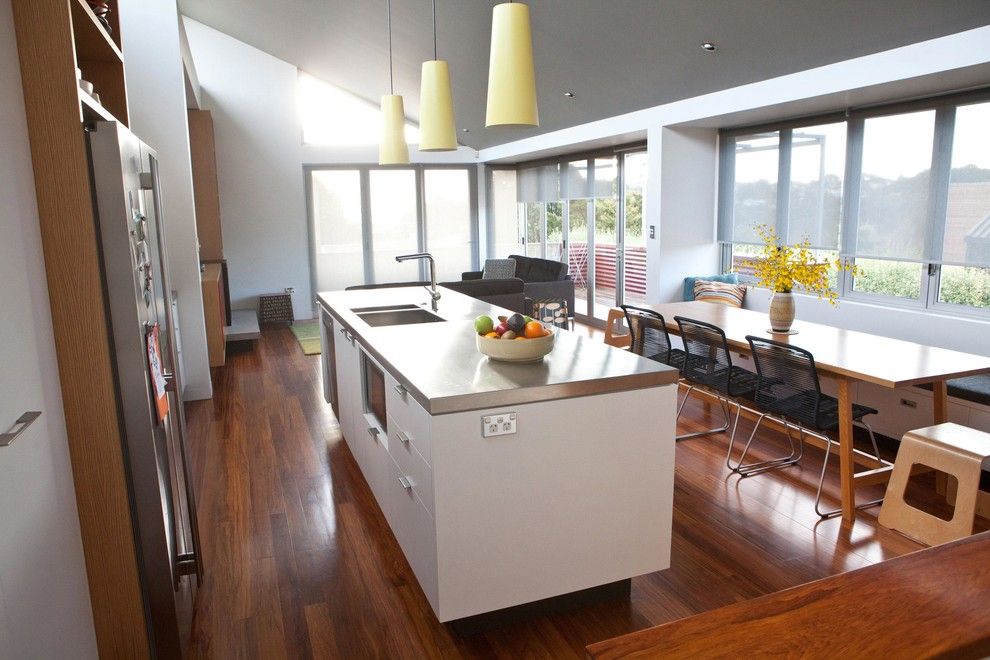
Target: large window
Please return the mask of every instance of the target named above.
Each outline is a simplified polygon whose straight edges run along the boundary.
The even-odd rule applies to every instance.
[[[739,271],[743,279],[751,275],[743,263],[756,253],[755,225],[768,224],[791,243],[807,239],[823,258],[841,257],[856,263],[858,275],[833,274],[833,284],[842,296],[967,313],[990,314],[990,92],[848,113],[847,116],[747,130],[722,131],[720,151],[719,237],[724,246],[724,269]]]
[[[402,167],[328,166],[307,168],[311,238],[312,279],[315,291],[337,290],[356,285],[414,281],[428,278],[428,267],[422,262],[395,262],[395,255],[428,250],[436,257],[438,281],[460,280],[462,272],[477,267],[477,236],[475,170],[468,167]]]

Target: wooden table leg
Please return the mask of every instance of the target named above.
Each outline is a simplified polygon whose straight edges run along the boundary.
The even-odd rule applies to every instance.
[[[945,380],[933,382],[933,396],[934,424],[940,424],[948,421],[948,403],[947,384]]]
[[[839,378],[838,383],[839,446],[840,466],[840,488],[842,515],[844,520],[854,520],[856,508],[854,473],[855,469],[854,454],[851,383],[847,378]]]

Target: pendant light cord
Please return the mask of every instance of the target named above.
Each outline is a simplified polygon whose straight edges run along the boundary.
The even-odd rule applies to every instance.
[[[434,56],[434,61],[438,60],[437,39],[436,9],[436,0],[432,0],[433,24],[433,34]]]
[[[388,37],[389,59],[389,72],[390,94],[394,95],[393,67],[392,56],[392,42],[391,19],[391,11],[390,13],[391,0],[386,0],[387,4],[387,25]]]

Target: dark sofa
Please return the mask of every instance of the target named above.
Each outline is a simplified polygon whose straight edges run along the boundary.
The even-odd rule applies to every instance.
[[[568,277],[568,264],[558,261],[519,255],[508,255],[516,262],[515,277],[523,282],[523,292],[526,298],[533,300],[566,300],[570,317],[574,315],[575,305],[575,283]],[[481,286],[485,283],[503,281],[507,280],[482,280],[482,271],[471,271],[462,273],[462,283],[469,289],[475,286]],[[463,290],[466,295],[473,295],[467,290]]]
[[[507,278],[509,279],[468,280],[445,282],[438,283],[438,285],[495,305],[520,313],[525,313],[524,281],[518,278]]]

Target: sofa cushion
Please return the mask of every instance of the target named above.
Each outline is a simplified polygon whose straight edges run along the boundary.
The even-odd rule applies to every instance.
[[[990,374],[981,374],[947,381],[947,391],[949,396],[983,405],[990,406]],[[933,389],[930,383],[917,386],[923,389],[931,391]]]
[[[568,268],[568,264],[559,261],[518,255],[509,255],[516,260],[516,276],[527,282],[539,282],[556,281],[566,279]]]
[[[738,273],[728,273],[720,275],[700,276],[688,277],[684,278],[683,292],[682,297],[684,301],[691,301],[695,299],[694,294],[695,290],[694,285],[697,280],[702,280],[720,282],[734,284],[738,284]]]
[[[482,278],[486,280],[493,279],[506,279],[514,277],[516,272],[516,260],[509,258],[507,259],[487,259],[484,266]]]
[[[742,307],[745,297],[746,289],[744,285],[733,284],[703,280],[696,280],[694,287],[694,299],[707,302],[722,304],[738,308]]]

